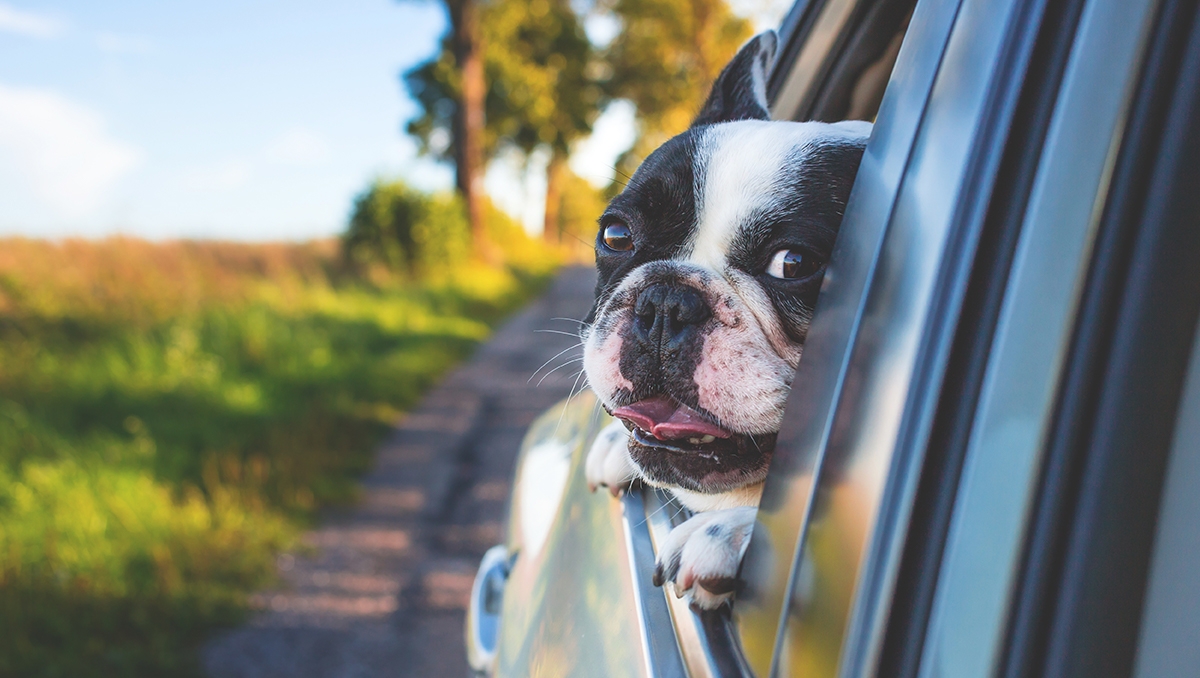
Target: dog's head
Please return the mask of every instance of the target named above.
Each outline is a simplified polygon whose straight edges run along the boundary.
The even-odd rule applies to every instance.
[[[822,278],[869,132],[869,122],[801,123],[769,121],[764,85],[777,43],[773,32],[752,39],[722,72],[693,126],[652,153],[601,217],[596,249],[599,276],[596,298],[585,332],[584,363],[590,385],[610,412],[631,429],[630,456],[650,482],[703,493],[720,493],[764,479]]]

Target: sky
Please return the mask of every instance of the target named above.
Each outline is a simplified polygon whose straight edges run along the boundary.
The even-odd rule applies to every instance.
[[[101,237],[118,233],[160,239],[184,237],[247,240],[300,240],[337,234],[343,229],[355,197],[374,178],[400,177],[428,191],[452,186],[451,169],[420,157],[402,126],[418,110],[401,85],[398,74],[432,55],[445,28],[444,10],[434,0],[209,0],[189,3],[142,0],[0,0],[0,235]],[[607,184],[614,160],[633,140],[633,110],[627,105],[615,105],[597,122],[595,134],[576,150],[572,169],[597,184]],[[543,190],[537,157],[523,175],[512,157],[491,166],[485,183],[501,207],[537,230]]]

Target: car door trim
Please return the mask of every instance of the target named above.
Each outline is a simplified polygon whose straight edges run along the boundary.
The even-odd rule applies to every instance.
[[[1069,337],[1089,255],[1141,52],[1155,6],[1151,0],[1093,0],[1084,8],[1026,215],[967,452],[918,675],[974,678],[994,675],[1005,642],[1007,612],[1023,547],[1023,535]]]
[[[1155,521],[1200,300],[1200,281],[1193,263],[1200,258],[1200,199],[1195,190],[1200,178],[1200,135],[1195,128],[1200,69],[1200,27],[1195,0],[1168,0],[1160,7],[1125,130],[1098,231],[1043,468],[1012,621],[1004,675],[1013,678],[1038,675],[1103,677],[1132,675]]]
[[[682,678],[688,675],[679,647],[673,634],[653,633],[654,629],[673,629],[671,614],[663,590],[653,585],[653,571],[656,560],[655,551],[647,521],[647,512],[641,491],[625,492],[622,497],[622,518],[636,609],[647,674],[648,678]]]
[[[849,352],[858,329],[862,304],[910,154],[956,15],[960,0],[925,0],[916,8],[881,105],[878,120],[863,159],[832,260],[801,361],[787,407],[788,415],[781,432],[743,571],[747,587],[740,594],[734,612],[747,661],[759,675],[768,675],[782,648],[789,601],[798,586],[795,574],[801,556],[799,546],[813,497],[813,473],[830,432],[834,404],[840,396]],[[775,637],[768,642],[745,636],[748,629],[775,628]]]

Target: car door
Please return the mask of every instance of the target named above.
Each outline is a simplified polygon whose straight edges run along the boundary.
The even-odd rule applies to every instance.
[[[1188,649],[1161,611],[1154,636],[1139,631],[1162,484],[1195,328],[1198,277],[1180,266],[1197,254],[1196,176],[1193,37],[1196,3],[1087,0],[1075,2],[963,2],[943,13],[924,0],[916,8],[855,187],[789,404],[789,421],[774,460],[733,616],[748,667],[759,676],[861,676],[1126,675],[1171,667],[1171,656],[1138,647]],[[933,88],[912,127],[901,127],[892,112],[915,57],[915,35],[942,20],[949,36],[941,63],[926,71]],[[1155,556],[1180,572],[1197,554],[1172,550],[1168,540]],[[1162,590],[1195,591],[1160,577]]]
[[[649,584],[655,545],[683,516],[660,492],[634,492],[617,502],[585,493],[580,460],[601,421],[587,395],[535,426],[518,470],[509,540],[476,585],[478,607],[492,607],[502,675],[675,675],[844,676],[1123,675],[1139,648],[1172,642],[1161,619],[1172,581],[1159,578],[1154,634],[1138,636],[1158,502],[1196,316],[1197,292],[1179,264],[1196,258],[1194,195],[1179,190],[1196,143],[1171,98],[1181,91],[1195,3],[1145,0],[922,0],[918,3],[800,2],[785,22],[783,50],[769,86],[776,118],[833,119],[879,111],[807,341],[732,613],[696,614]],[[1130,402],[1132,375],[1153,375],[1150,400]],[[1170,549],[1154,555],[1155,568],[1181,567]],[[891,74],[881,102],[870,83]],[[1123,581],[1134,583],[1120,595],[1099,594]],[[1171,237],[1133,224],[1171,225]],[[1179,527],[1160,543],[1189,539]],[[1149,446],[1143,460],[1132,440]]]
[[[1196,2],[1092,2],[1079,6],[1075,33],[1017,247],[961,471],[920,644],[907,643],[910,660],[900,675],[1111,676],[1194,676],[1200,669],[1193,641],[1199,631],[1194,580],[1200,558],[1178,526],[1196,522],[1195,485],[1173,485],[1168,471],[1195,465],[1196,447],[1185,435],[1197,418],[1194,345],[1200,284],[1193,262],[1200,253],[1200,149],[1197,145],[1200,36]],[[1171,566],[1181,578],[1151,577],[1154,566]],[[1090,155],[1095,179],[1079,173]]]
[[[474,671],[499,675],[683,676],[735,675],[745,669],[738,640],[727,614],[696,614],[651,582],[656,544],[686,515],[661,492],[632,492],[619,501],[587,492],[581,461],[593,436],[608,420],[586,391],[548,414],[532,426],[518,460],[505,543],[488,552],[474,584],[466,628],[468,656]],[[791,100],[775,105],[776,117],[839,120],[851,115],[873,118],[915,0],[801,0],[789,13],[781,29],[782,49],[770,86],[774,101]]]

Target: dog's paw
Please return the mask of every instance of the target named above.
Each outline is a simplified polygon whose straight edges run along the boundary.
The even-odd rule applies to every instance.
[[[614,496],[627,489],[638,479],[639,474],[628,454],[629,433],[620,422],[613,422],[601,430],[588,453],[585,464],[585,473],[589,489],[594,492],[598,486],[606,486]]]
[[[654,585],[661,586],[670,581],[678,597],[688,596],[690,605],[705,610],[716,609],[730,602],[736,589],[738,569],[749,542],[757,509],[753,506],[699,513],[671,531],[659,551],[654,574]]]

